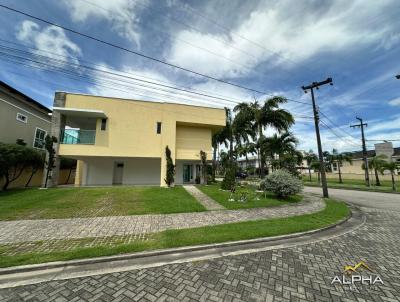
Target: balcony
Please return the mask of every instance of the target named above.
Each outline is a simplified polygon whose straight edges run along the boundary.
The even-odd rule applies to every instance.
[[[95,144],[96,130],[92,130],[72,129],[63,129],[61,132],[61,136],[60,143],[63,144],[80,144],[93,145]]]

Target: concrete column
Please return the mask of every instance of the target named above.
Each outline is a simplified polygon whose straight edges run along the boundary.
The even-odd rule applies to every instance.
[[[65,129],[65,123],[66,119],[63,115],[56,111],[53,111],[52,116],[52,121],[50,132],[48,135],[53,136],[57,138],[57,142],[53,146],[55,150],[55,166],[50,173],[47,182],[47,187],[54,187],[58,185],[59,172],[60,166],[60,160],[58,155],[59,147],[60,135],[61,129]],[[53,105],[55,107],[65,107],[66,93],[62,92],[56,92]],[[47,168],[45,163],[42,185],[43,188],[46,182]],[[48,161],[48,154],[46,154],[46,161]]]

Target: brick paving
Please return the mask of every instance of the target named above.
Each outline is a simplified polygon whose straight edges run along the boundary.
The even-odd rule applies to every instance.
[[[208,210],[220,210],[225,209],[224,207],[202,192],[197,188],[193,185],[186,185],[182,187],[190,194],[200,203]]]
[[[0,290],[0,301],[344,301],[373,302],[400,301],[400,234],[399,230],[400,212],[362,208],[367,216],[366,224],[352,232],[332,239],[293,247],[202,261],[167,265],[155,268],[142,269],[124,272],[58,281],[53,281],[7,289]],[[354,289],[331,284],[332,277],[342,273],[344,264],[355,264],[363,259],[384,280],[384,285]]]
[[[111,238],[115,236],[123,236],[140,235],[154,233],[170,229],[180,229],[239,222],[254,220],[286,217],[313,213],[321,210],[325,207],[325,203],[318,197],[311,195],[306,195],[303,202],[294,204],[268,208],[260,208],[237,210],[222,210],[203,212],[168,214],[146,215],[117,216],[86,218],[58,219],[32,220],[0,221],[0,248],[2,245],[41,241],[78,239],[89,238]]]

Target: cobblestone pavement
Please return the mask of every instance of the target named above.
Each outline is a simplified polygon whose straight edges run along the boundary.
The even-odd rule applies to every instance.
[[[361,227],[350,233],[328,240],[292,247],[196,262],[166,265],[159,267],[58,281],[54,281],[0,290],[0,301],[215,301],[372,301],[400,301],[400,235],[399,230],[400,212],[362,208],[367,216],[367,222]],[[363,260],[384,280],[384,285],[366,286],[353,289],[339,285],[330,285],[333,276],[342,274],[343,266],[347,264],[353,265]]]
[[[186,185],[182,187],[190,194],[208,210],[218,210],[225,209],[224,207],[202,192],[199,189],[192,185]]]
[[[92,238],[134,235],[140,235],[158,232],[170,229],[180,229],[239,222],[254,220],[294,216],[317,212],[321,210],[325,207],[325,203],[318,197],[310,195],[306,195],[303,202],[296,204],[267,208],[260,208],[237,210],[225,210],[202,212],[170,214],[118,216],[87,218],[59,219],[33,220],[5,221],[0,221],[0,245],[61,239],[66,240],[84,238]]]

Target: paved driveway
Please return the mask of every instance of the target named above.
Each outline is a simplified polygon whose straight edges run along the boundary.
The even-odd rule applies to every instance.
[[[329,188],[329,193],[330,197],[349,202],[356,205],[361,206],[389,210],[400,211],[400,194],[395,194],[375,192],[371,192],[351,190],[335,189]],[[305,187],[305,192],[314,193],[318,193],[322,195],[322,189],[315,187]]]
[[[141,269],[123,272],[35,284],[0,290],[0,301],[18,301],[22,300],[37,301],[209,301],[369,301],[400,301],[400,212],[392,210],[393,204],[376,199],[379,208],[372,208],[366,203],[362,209],[367,217],[366,223],[352,232],[331,239],[288,248],[278,248],[271,250],[196,262],[164,265],[160,267]],[[331,284],[333,276],[342,274],[344,265],[354,265],[363,259],[371,268],[374,274],[379,274],[385,285],[367,286],[359,286],[355,288]],[[349,191],[344,193],[353,203],[362,202],[374,203],[372,197],[364,201],[360,196],[351,200],[349,196],[354,192]]]

